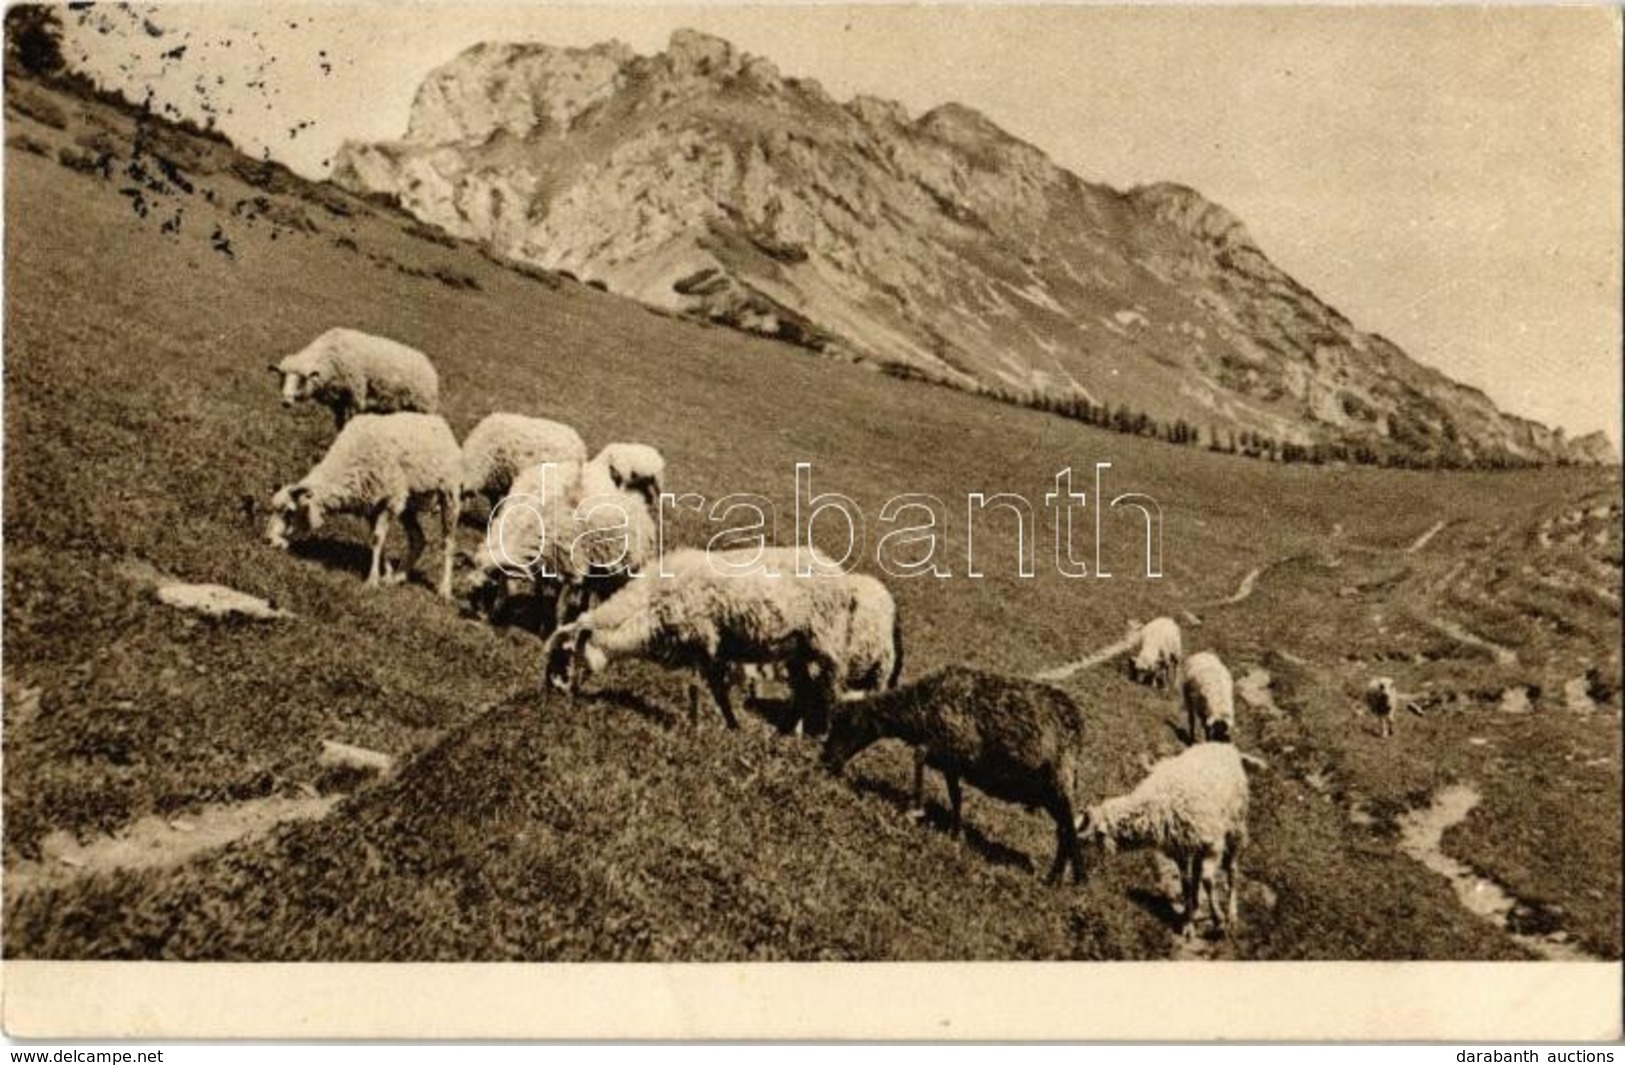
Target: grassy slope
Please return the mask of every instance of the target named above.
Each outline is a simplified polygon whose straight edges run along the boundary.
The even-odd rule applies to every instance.
[[[317,739],[345,739],[412,759],[395,780],[363,789],[331,816],[169,871],[103,876],[7,901],[5,952],[14,956],[333,958],[1158,957],[1171,949],[1148,858],[1118,857],[1080,891],[1046,891],[1035,880],[1054,842],[1045,819],[971,794],[966,848],[900,818],[907,754],[882,745],[833,780],[816,768],[811,748],[754,725],[738,736],[681,722],[682,682],[655,669],[626,668],[574,705],[539,694],[534,640],[461,619],[420,585],[376,595],[360,586],[361,526],[341,521],[301,558],[262,547],[239,502],[304,472],[331,433],[321,414],[281,412],[263,365],[335,323],[388,333],[433,354],[457,431],[497,408],[562,416],[593,444],[632,437],[663,448],[677,490],[762,492],[790,513],[793,462],[813,461],[817,488],[848,492],[872,515],[888,495],[921,490],[950,501],[953,580],[892,582],[905,614],[909,675],[954,659],[1023,672],[1062,662],[1119,637],[1123,621],[1225,596],[1254,565],[1323,549],[1334,522],[1359,543],[1400,545],[1443,517],[1484,526],[1537,514],[1599,483],[1596,472],[1568,471],[1514,478],[1281,468],[1134,440],[666,318],[575,285],[553,288],[405,233],[401,218],[357,207],[344,219],[283,195],[276,206],[306,216],[317,231],[279,231],[231,214],[231,204],[259,191],[201,165],[178,235],[135,217],[116,185],[9,147],[6,160],[5,655],[7,687],[41,686],[39,710],[21,720],[7,699],[5,797],[7,858],[32,852],[49,829],[110,830],[142,814],[293,789],[318,779]],[[1600,905],[1570,907],[1572,927],[1597,949],[1619,955],[1618,809],[1586,791],[1579,818],[1545,800],[1507,809],[1462,742],[1478,721],[1441,715],[1384,748],[1349,721],[1347,643],[1366,621],[1320,567],[1273,569],[1248,602],[1213,611],[1189,639],[1245,666],[1285,647],[1310,664],[1282,699],[1290,718],[1244,724],[1243,739],[1285,767],[1258,779],[1238,957],[1515,957],[1500,934],[1459,911],[1444,882],[1396,853],[1382,826],[1361,830],[1303,777],[1330,764],[1344,787],[1399,803],[1447,779],[1478,779],[1493,813],[1532,827],[1474,860],[1518,871],[1534,895],[1569,900],[1569,877],[1611,888]],[[1007,577],[1014,538],[995,520],[977,529],[986,580],[965,580],[962,499],[976,489],[1041,495],[1056,468],[1113,461],[1113,490],[1144,490],[1167,507],[1166,580],[1136,579],[1132,522],[1108,520],[1110,580],[1064,581],[1044,566],[1052,541],[1041,533],[1038,579]],[[1173,751],[1172,704],[1100,670],[1069,683],[1095,724],[1091,797],[1130,785],[1140,753]],[[192,621],[158,606],[125,572],[130,561],[272,597],[301,617],[274,629]],[[1567,745],[1618,751],[1616,716],[1524,721],[1540,773],[1568,776]],[[8,126],[55,148],[94,111],[117,139],[127,120],[75,102],[66,132],[8,113]],[[1532,831],[1570,831],[1579,845],[1556,870],[1540,862]],[[402,269],[473,277],[479,289],[456,288]],[[233,242],[230,260],[209,245],[217,222]]]

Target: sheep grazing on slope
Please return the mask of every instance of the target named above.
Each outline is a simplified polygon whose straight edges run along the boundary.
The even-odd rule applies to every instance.
[[[1129,794],[1108,799],[1087,809],[1077,823],[1084,844],[1107,850],[1154,848],[1173,860],[1179,870],[1184,911],[1181,930],[1186,938],[1192,937],[1201,891],[1205,887],[1215,926],[1225,931],[1237,925],[1237,861],[1246,843],[1249,790],[1242,756],[1232,744],[1204,743],[1186,748],[1182,753],[1155,763],[1147,775]],[[1216,873],[1222,870],[1226,879],[1228,924],[1221,916],[1214,888]]]
[[[439,403],[438,373],[424,354],[399,342],[349,329],[337,328],[328,330],[302,350],[269,367],[280,376],[282,401],[285,408],[307,399],[331,408],[337,428],[342,430],[351,417],[363,412],[384,413],[408,411],[436,413]]]
[[[739,727],[728,696],[739,665],[776,663],[786,669],[799,720],[812,721],[814,729],[843,688],[894,684],[901,663],[901,633],[891,595],[874,579],[838,573],[796,576],[797,548],[708,552],[693,550],[673,552],[662,560],[663,573],[638,580],[552,635],[545,653],[545,681],[553,687],[573,693],[583,670],[599,673],[614,659],[637,657],[696,671],[707,685],[729,729]],[[739,572],[755,559],[777,572]],[[697,715],[697,694],[691,689],[690,716]]]
[[[1058,884],[1068,864],[1077,883],[1084,875],[1075,821],[1084,734],[1083,713],[1065,693],[1047,684],[954,665],[890,691],[842,703],[836,708],[823,749],[824,765],[838,773],[856,754],[882,738],[896,738],[915,747],[914,808],[923,808],[923,778],[925,766],[939,770],[945,778],[951,805],[951,833],[957,837],[961,830],[962,780],[991,796],[1048,812],[1055,819],[1057,850],[1047,881]]]
[[[1183,656],[1181,631],[1177,623],[1170,617],[1159,617],[1141,627],[1132,620],[1129,625],[1130,634],[1138,633],[1134,656],[1129,660],[1129,675],[1134,681],[1162,689],[1170,689],[1174,687]]]
[[[1417,716],[1424,716],[1424,711],[1416,701],[1401,694],[1390,677],[1380,676],[1371,680],[1364,691],[1365,709],[1378,718],[1381,735],[1385,738],[1393,735],[1393,721],[1396,711],[1402,707]]]
[[[1204,741],[1233,742],[1236,722],[1233,678],[1229,670],[1215,653],[1204,651],[1193,655],[1185,665],[1181,686],[1181,693],[1187,719],[1189,741],[1194,744]]]
[[[340,432],[321,461],[299,482],[282,487],[273,495],[266,537],[273,546],[287,548],[290,533],[318,530],[329,513],[355,513],[372,520],[372,557],[367,583],[375,586],[385,579],[382,553],[392,517],[401,519],[408,538],[408,551],[400,574],[388,574],[391,583],[406,579],[426,546],[420,514],[430,504],[439,506],[444,544],[444,563],[439,586],[440,595],[450,598],[455,529],[459,510],[460,450],[448,424],[436,414],[396,413],[384,415],[361,415],[350,421]]]
[[[663,488],[665,461],[659,450],[645,444],[617,442],[608,444],[593,458],[589,466],[602,469],[615,486],[642,495],[651,508],[655,507]]]
[[[551,585],[556,591],[555,626],[569,622],[596,599],[606,598],[646,565],[657,551],[658,529],[641,496],[617,489],[585,484],[577,464],[547,465],[523,469],[496,510],[464,584],[472,604],[494,613],[507,592],[509,579],[528,579],[538,594]]]
[[[548,462],[574,467],[586,462],[587,447],[576,430],[558,422],[508,413],[493,413],[482,420],[465,438],[462,451],[462,488],[465,500],[472,495],[482,495],[493,505],[507,494],[520,473]]]

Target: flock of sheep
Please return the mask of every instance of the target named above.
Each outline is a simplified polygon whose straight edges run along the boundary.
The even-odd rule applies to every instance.
[[[461,593],[475,610],[492,611],[520,580],[554,606],[544,652],[544,684],[573,694],[583,678],[619,659],[638,658],[689,671],[707,688],[729,727],[737,727],[731,689],[772,677],[788,685],[796,730],[823,733],[823,764],[837,774],[855,755],[882,738],[900,739],[915,749],[914,815],[923,811],[923,775],[927,765],[945,776],[955,836],[960,832],[963,782],[995,798],[1046,811],[1055,820],[1057,850],[1047,879],[1056,884],[1070,865],[1075,884],[1084,880],[1083,847],[1160,850],[1179,866],[1183,895],[1183,933],[1191,937],[1204,888],[1218,930],[1236,923],[1236,860],[1247,839],[1248,758],[1234,747],[1235,711],[1231,673],[1212,652],[1183,657],[1179,626],[1168,617],[1138,627],[1130,673],[1141,682],[1180,693],[1188,717],[1190,746],[1154,765],[1133,791],[1082,809],[1085,715],[1068,695],[1051,684],[955,665],[902,685],[902,625],[895,601],[883,583],[867,575],[842,572],[811,547],[719,552],[660,549],[656,515],[666,465],[657,450],[642,444],[610,444],[592,458],[578,433],[556,422],[498,412],[481,421],[460,446],[439,407],[438,377],[426,355],[391,340],[335,328],[275,366],[285,407],[309,400],[331,408],[339,432],[324,456],[304,477],[274,493],[266,538],[280,548],[337,513],[357,514],[372,522],[370,584],[400,582],[415,568],[426,546],[423,515],[437,509],[444,548],[437,589],[448,600]],[[491,532],[474,556],[460,558],[453,541],[463,502],[479,495],[492,504]],[[400,520],[409,542],[401,570],[389,568],[383,551],[391,524]],[[1214,886],[1221,872],[1229,894],[1222,916]],[[690,719],[698,716],[699,686],[689,684]]]

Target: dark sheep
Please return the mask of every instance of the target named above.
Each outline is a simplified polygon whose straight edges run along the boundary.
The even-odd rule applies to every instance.
[[[957,837],[961,831],[962,781],[968,782],[989,796],[1047,811],[1056,822],[1057,854],[1046,880],[1055,885],[1070,863],[1075,884],[1083,882],[1084,874],[1073,812],[1077,805],[1084,732],[1083,713],[1064,692],[1040,682],[952,665],[921,679],[888,692],[842,702],[835,711],[822,753],[825,767],[836,773],[861,751],[882,738],[896,738],[915,747],[914,803],[922,807],[924,767],[928,765],[944,774],[952,809],[951,832]]]

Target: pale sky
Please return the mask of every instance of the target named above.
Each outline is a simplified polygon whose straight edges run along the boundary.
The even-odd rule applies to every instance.
[[[342,139],[390,139],[403,134],[413,93],[427,72],[476,42],[530,40],[577,47],[617,37],[645,55],[660,51],[674,28],[699,28],[773,60],[787,76],[814,77],[838,100],[860,93],[901,100],[915,115],[950,100],[968,104],[1085,178],[1122,188],[1166,179],[1190,185],[1239,216],[1268,256],[1365,330],[1385,334],[1418,360],[1485,391],[1501,408],[1579,433],[1600,429],[1621,440],[1621,91],[1619,15],[1608,7],[1317,8],[736,6],[277,3],[137,7],[163,35],[153,37],[129,19],[107,34],[71,29],[68,53],[89,52],[88,66],[195,113],[198,99],[234,109],[221,128],[255,152],[263,148],[306,175],[321,176]],[[160,61],[190,30],[185,55]]]

